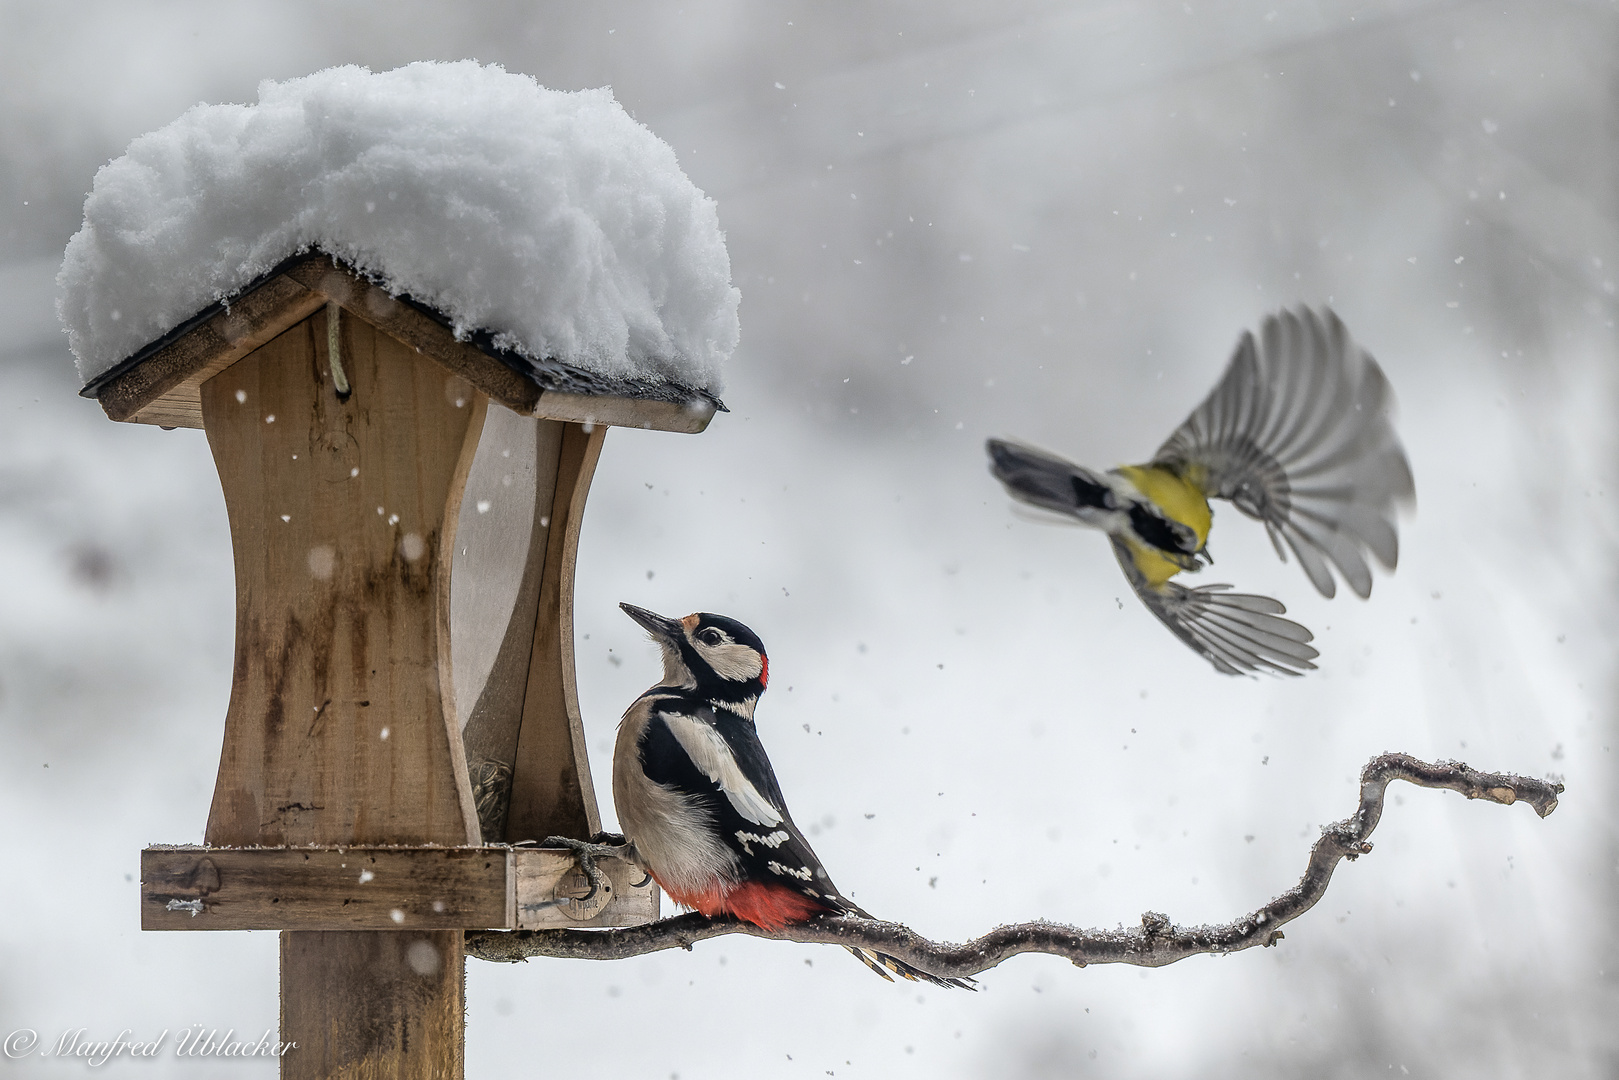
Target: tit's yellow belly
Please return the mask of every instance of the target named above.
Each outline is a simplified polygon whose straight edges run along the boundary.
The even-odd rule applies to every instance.
[[[1127,479],[1166,516],[1193,530],[1199,549],[1205,544],[1212,524],[1212,511],[1203,490],[1194,483],[1161,466],[1122,466],[1117,471]],[[1157,549],[1128,537],[1126,541],[1136,566],[1149,585],[1158,588],[1184,568],[1167,558]]]
[[[1125,542],[1137,569],[1145,579],[1147,584],[1156,589],[1161,586],[1182,570],[1180,566],[1165,557],[1157,549],[1140,543],[1132,538],[1125,538]]]
[[[1168,517],[1190,528],[1196,535],[1200,547],[1206,542],[1212,522],[1212,512],[1204,491],[1192,482],[1161,466],[1122,466],[1117,470]]]

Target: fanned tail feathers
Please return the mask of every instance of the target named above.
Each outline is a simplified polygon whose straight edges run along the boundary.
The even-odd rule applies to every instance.
[[[941,978],[922,971],[882,952],[855,946],[845,946],[853,955],[874,972],[886,980],[892,982],[891,972],[911,981],[924,981],[943,988],[958,988],[976,991],[973,978]]]

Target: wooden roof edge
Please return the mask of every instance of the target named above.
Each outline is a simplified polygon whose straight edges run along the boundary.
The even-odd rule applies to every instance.
[[[129,420],[190,379],[208,377],[304,318],[330,299],[467,378],[475,386],[514,411],[564,420],[595,413],[604,424],[690,432],[702,431],[715,411],[729,411],[716,394],[672,380],[624,379],[600,375],[557,361],[535,361],[495,344],[495,335],[483,330],[458,339],[448,317],[407,295],[396,297],[340,258],[315,248],[286,259],[234,295],[215,302],[85,384],[80,395],[98,399],[113,419]]]
[[[542,392],[666,403],[683,407],[706,401],[714,412],[729,412],[720,397],[707,390],[672,378],[652,379],[610,376],[592,372],[558,360],[535,360],[497,344],[494,332],[478,329],[463,337],[456,337],[452,321],[437,309],[407,294],[391,295],[374,280],[337,257],[320,253],[332,266],[375,290],[367,302],[372,305],[389,301],[404,305],[451,334],[457,343],[470,346],[518,374]],[[321,292],[327,289],[313,275],[313,268],[293,267],[291,275]]]
[[[80,397],[99,399],[104,389],[150,359],[222,314],[228,314],[233,306],[241,304],[296,264],[321,257],[309,251],[290,256],[230,296],[217,300],[86,382],[79,392]]]

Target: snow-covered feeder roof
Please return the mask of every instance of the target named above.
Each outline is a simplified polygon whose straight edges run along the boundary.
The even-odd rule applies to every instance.
[[[103,397],[109,384],[162,354],[160,367],[173,367],[176,342],[202,326],[227,339],[242,336],[240,308],[253,298],[266,309],[293,277],[315,288],[313,254],[344,267],[375,310],[387,298],[521,376],[541,391],[717,405],[723,366],[738,340],[738,302],[715,205],[682,173],[672,148],[628,116],[607,89],[560,93],[493,64],[419,62],[380,74],[350,65],[283,82],[264,81],[257,105],[198,105],[167,126],[134,140],[126,154],[100,169],[61,269],[59,310],[89,396]]]

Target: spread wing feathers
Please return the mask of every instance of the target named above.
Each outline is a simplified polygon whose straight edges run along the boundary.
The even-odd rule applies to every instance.
[[[1287,610],[1280,602],[1264,596],[1226,592],[1230,585],[1216,584],[1190,589],[1171,581],[1156,587],[1150,585],[1135,565],[1127,544],[1115,538],[1112,546],[1125,575],[1146,607],[1187,645],[1210,661],[1220,673],[1238,675],[1262,670],[1293,675],[1314,669],[1318,651],[1307,643],[1314,637],[1307,627],[1280,617]]]
[[[1369,596],[1372,580],[1364,549],[1390,570],[1397,562],[1396,506],[1414,499],[1413,475],[1391,422],[1392,392],[1378,364],[1355,344],[1334,312],[1303,307],[1266,317],[1259,340],[1245,332],[1218,386],[1156,453],[1154,461],[1200,483],[1207,496],[1229,499],[1246,514],[1264,522],[1279,557],[1285,560],[1284,540],[1322,596],[1332,597],[1336,589],[1329,562],[1360,597]]]
[[[779,783],[753,724],[731,713],[703,706],[692,712],[663,708],[654,715],[662,724],[649,724],[643,757],[662,766],[648,769],[648,777],[694,798],[737,857],[743,880],[775,883],[805,895],[832,914],[873,918],[839,891],[787,809]],[[940,979],[884,953],[848,945],[849,951],[886,980],[891,972],[913,981],[924,981],[944,987],[970,988],[971,979]],[[684,753],[672,754],[666,740],[674,741]]]

